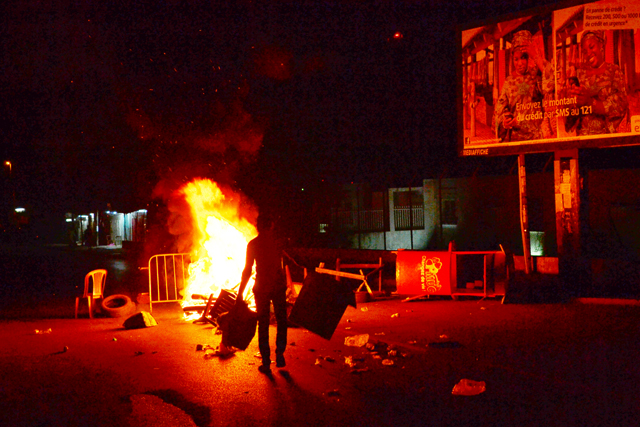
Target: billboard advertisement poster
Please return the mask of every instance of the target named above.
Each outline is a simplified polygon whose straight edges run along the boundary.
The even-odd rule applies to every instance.
[[[461,156],[522,154],[581,148],[598,148],[640,144],[640,0],[605,0],[564,7],[555,5],[526,12],[510,18],[497,19],[483,25],[460,30],[458,119],[458,151]]]

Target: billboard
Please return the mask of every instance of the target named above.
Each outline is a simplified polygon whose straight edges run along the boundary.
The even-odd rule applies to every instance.
[[[597,148],[640,144],[640,0],[606,0],[567,6],[553,5],[461,30],[460,37],[458,112],[458,152],[463,156],[519,154],[582,148]]]

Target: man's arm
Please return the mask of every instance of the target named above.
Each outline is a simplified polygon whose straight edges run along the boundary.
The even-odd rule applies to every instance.
[[[255,255],[253,253],[252,246],[250,243],[247,247],[245,266],[242,273],[241,278],[240,287],[238,291],[238,295],[237,299],[243,299],[243,294],[246,286],[251,276],[255,259]]]

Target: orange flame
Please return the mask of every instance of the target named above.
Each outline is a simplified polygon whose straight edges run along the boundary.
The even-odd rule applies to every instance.
[[[191,295],[197,294],[208,297],[212,293],[216,298],[222,289],[232,289],[239,284],[245,261],[247,242],[257,235],[256,228],[244,218],[240,216],[238,197],[225,195],[215,182],[207,179],[196,179],[180,189],[191,209],[194,226],[194,248],[191,253],[192,261],[190,265],[183,305],[195,305]],[[253,285],[253,278],[247,286],[249,291]],[[244,295],[250,294],[248,290]]]

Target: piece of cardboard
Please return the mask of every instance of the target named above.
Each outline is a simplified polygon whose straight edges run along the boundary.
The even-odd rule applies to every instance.
[[[333,276],[311,272],[304,280],[303,285],[289,316],[290,322],[306,329],[326,339],[330,340],[348,305],[356,306],[353,284],[338,282]]]

